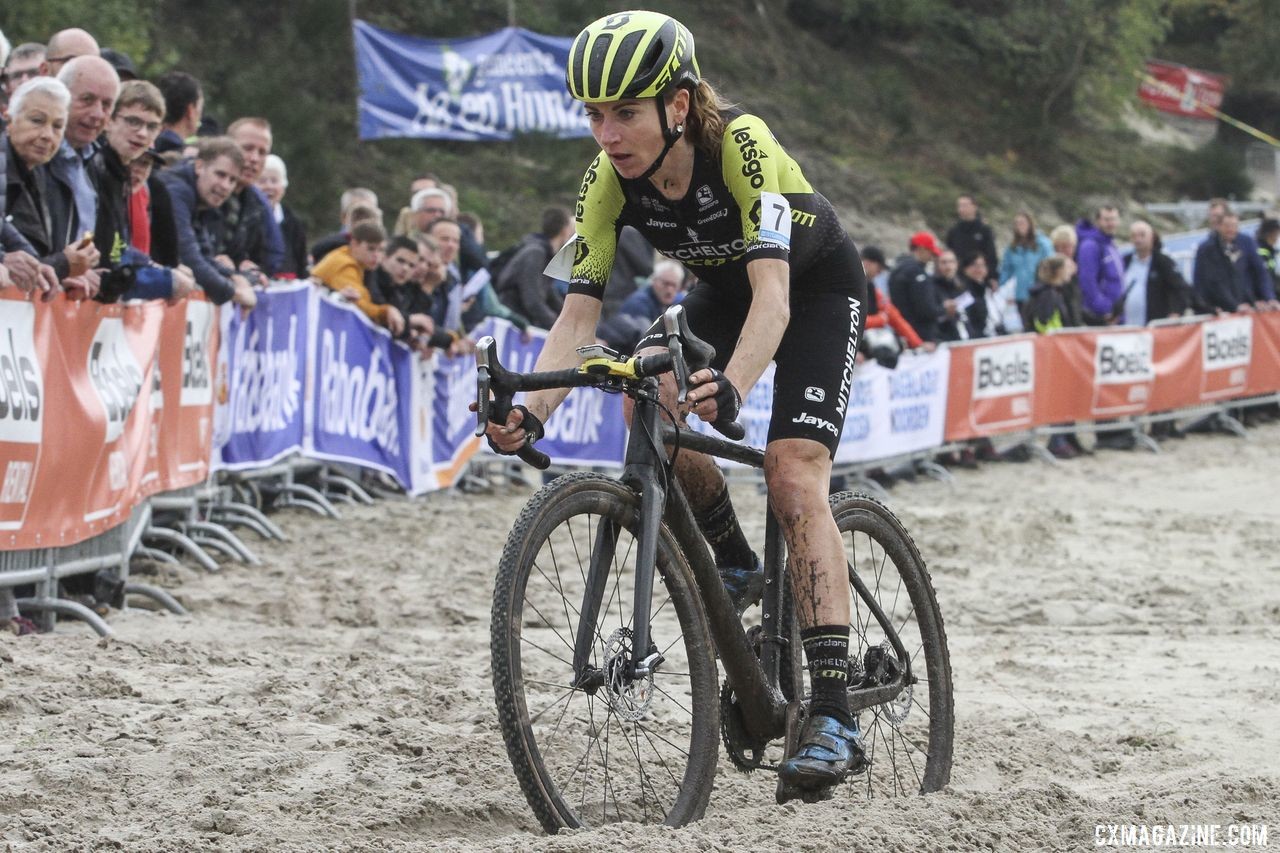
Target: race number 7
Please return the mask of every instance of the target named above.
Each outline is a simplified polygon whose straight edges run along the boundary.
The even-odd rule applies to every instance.
[[[784,195],[771,192],[760,193],[761,210],[759,240],[764,243],[768,243],[789,249],[790,245],[792,218],[790,203]]]

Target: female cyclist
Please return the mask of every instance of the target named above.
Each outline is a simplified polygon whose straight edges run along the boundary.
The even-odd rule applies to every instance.
[[[673,18],[646,10],[612,14],[585,27],[572,44],[567,70],[568,91],[585,104],[593,134],[602,151],[586,170],[577,201],[575,257],[568,295],[537,362],[537,371],[576,366],[576,347],[593,343],[621,226],[633,225],[665,256],[681,261],[700,281],[683,302],[690,329],[717,349],[712,367],[694,374],[678,412],[711,422],[736,420],[741,403],[772,359],[777,365],[765,463],[769,499],[788,543],[794,595],[813,687],[811,712],[797,753],[778,772],[791,785],[810,790],[827,788],[864,765],[860,737],[846,697],[850,609],[846,557],[827,499],[831,463],[843,424],[862,319],[865,282],[858,253],[827,200],[818,194],[758,117],[731,109],[700,75],[691,33]],[[723,476],[710,458],[686,452],[677,456],[677,473],[740,608],[759,596],[758,563],[737,524]],[[563,389],[531,393],[503,424],[488,426],[494,447],[509,454],[543,435],[542,425],[568,393]],[[636,349],[641,352],[662,342],[656,323]],[[669,376],[663,390],[670,406],[677,393]]]

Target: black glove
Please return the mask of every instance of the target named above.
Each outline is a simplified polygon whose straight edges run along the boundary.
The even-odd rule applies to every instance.
[[[717,407],[717,415],[715,423],[726,423],[736,421],[741,409],[741,399],[738,391],[721,370],[711,368],[713,375],[711,379],[695,387],[711,386],[716,389],[714,394],[709,398],[715,402]]]
[[[512,407],[513,410],[518,410],[522,412],[523,418],[519,426],[525,430],[525,445],[530,446],[545,435],[545,428],[540,419],[533,415],[525,406],[517,404]],[[486,440],[493,451],[501,455],[514,455],[519,451],[504,451],[497,446],[486,432]],[[505,420],[501,423],[505,424]]]

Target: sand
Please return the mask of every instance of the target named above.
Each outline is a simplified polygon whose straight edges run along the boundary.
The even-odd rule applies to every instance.
[[[1205,434],[1165,443],[1161,454],[1110,451],[1060,464],[989,464],[944,483],[926,480],[896,485],[889,499],[928,559],[949,635],[956,692],[956,745],[951,787],[935,795],[868,802],[848,789],[829,804],[775,806],[770,776],[738,774],[724,756],[705,820],[681,829],[632,825],[544,837],[519,791],[498,732],[489,673],[488,618],[495,565],[507,528],[532,490],[506,485],[487,495],[442,494],[345,511],[339,523],[294,510],[275,515],[292,541],[264,544],[245,534],[266,562],[260,569],[233,564],[214,576],[193,567],[165,568],[149,579],[168,588],[193,611],[186,619],[137,608],[110,617],[117,637],[101,642],[83,625],[64,621],[53,635],[0,639],[0,839],[19,851],[127,850],[1074,850],[1093,849],[1098,824],[1270,824],[1272,845],[1280,842],[1280,544],[1276,453],[1280,424],[1252,429],[1248,440]],[[734,493],[743,517],[760,517],[761,499],[744,483]]]

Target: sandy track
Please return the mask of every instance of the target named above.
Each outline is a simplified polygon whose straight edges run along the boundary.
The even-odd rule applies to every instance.
[[[183,567],[155,577],[193,610],[186,620],[136,609],[111,617],[117,639],[100,644],[84,626],[65,622],[55,635],[0,640],[0,836],[15,850],[599,850],[624,845],[631,849],[1092,850],[1096,823],[1267,823],[1280,838],[1280,505],[1277,500],[1279,425],[1253,429],[1248,440],[1204,435],[1166,444],[1163,455],[1108,452],[1055,466],[1001,464],[959,474],[953,486],[923,481],[895,487],[891,501],[928,559],[949,633],[956,688],[957,738],[952,786],[936,796],[867,803],[849,791],[829,804],[776,807],[770,777],[738,775],[724,758],[705,821],[679,830],[643,826],[542,837],[514,781],[495,721],[488,662],[488,611],[497,552],[528,491],[482,496],[443,495],[346,511],[340,523],[294,511],[276,516],[293,541],[257,546],[267,565],[256,570],[234,564],[216,576]],[[762,502],[742,487],[734,492],[743,517],[758,517]]]

